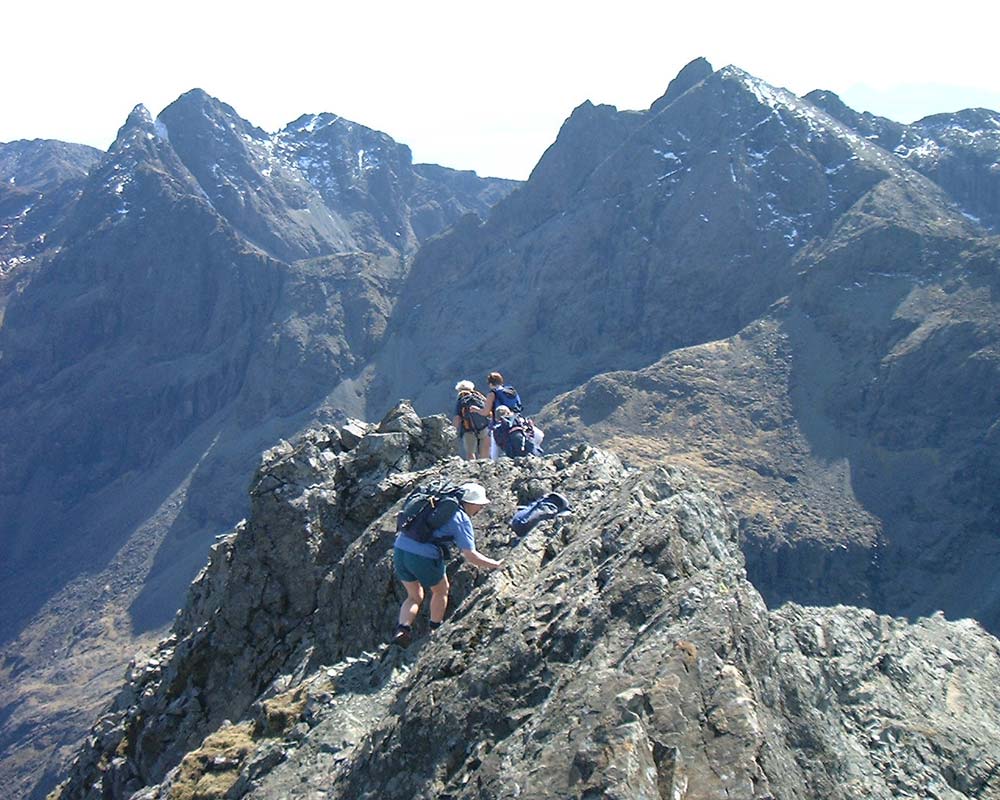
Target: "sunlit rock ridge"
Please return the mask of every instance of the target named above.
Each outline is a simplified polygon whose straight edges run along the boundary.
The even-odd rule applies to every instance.
[[[584,445],[552,456],[490,462],[459,462],[446,416],[420,418],[403,402],[376,426],[353,423],[347,436],[331,425],[269,450],[251,484],[251,517],[218,542],[167,639],[148,657],[131,665],[126,682],[52,799],[221,797],[232,798],[723,798],[992,797],[1000,788],[1000,708],[994,686],[1000,675],[1000,647],[979,625],[936,617],[913,624],[850,607],[808,608],[791,604],[771,613],[745,576],[735,516],[691,473],[670,463],[643,471],[625,469],[615,456]],[[482,550],[505,558],[504,571],[489,575],[452,564],[455,604],[445,625],[405,650],[383,642],[399,608],[390,554],[395,515],[411,487],[438,479],[481,481],[493,502],[475,519]],[[565,494],[575,511],[516,539],[506,523],[516,506],[552,489]]]

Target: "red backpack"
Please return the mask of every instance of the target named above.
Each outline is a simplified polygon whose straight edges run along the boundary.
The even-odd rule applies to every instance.
[[[484,409],[486,402],[485,396],[475,390],[460,392],[459,397],[459,405],[463,431],[481,431],[489,425],[489,417],[473,412],[472,408]]]

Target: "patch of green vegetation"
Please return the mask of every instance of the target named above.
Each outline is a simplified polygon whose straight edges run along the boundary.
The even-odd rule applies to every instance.
[[[223,796],[235,783],[245,762],[256,748],[254,723],[247,722],[225,727],[206,737],[201,747],[187,754],[182,760],[170,791],[170,800],[214,800]]]

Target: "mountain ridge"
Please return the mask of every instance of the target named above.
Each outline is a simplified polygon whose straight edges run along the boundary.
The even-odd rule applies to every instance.
[[[318,428],[267,453],[252,482],[253,512],[235,531],[219,540],[173,629],[152,656],[131,664],[126,682],[52,799],[218,795],[229,797],[490,797],[875,797],[933,792],[955,797],[987,796],[996,789],[996,697],[990,681],[1000,670],[1000,646],[972,622],[949,623],[937,616],[913,624],[846,607],[767,609],[743,573],[735,518],[695,475],[673,464],[629,472],[614,455],[584,445],[546,458],[462,463],[453,455],[446,416],[420,418],[402,401],[377,425]],[[489,577],[452,565],[453,608],[445,625],[404,651],[380,641],[395,620],[397,601],[389,554],[395,515],[412,485],[459,476],[484,483],[493,502],[475,521],[481,548],[505,555],[506,569]],[[553,488],[567,496],[575,512],[519,539],[505,525],[515,506]],[[447,719],[449,735],[432,735]]]
[[[421,164],[364,126],[327,125],[312,139],[300,138],[333,116],[313,115],[283,139],[287,149],[204,93],[191,94],[160,121],[138,109],[58,227],[0,286],[20,288],[0,327],[0,427],[5,431],[3,471],[5,555],[30,556],[38,571],[19,576],[16,613],[46,610],[4,650],[4,684],[24,687],[33,663],[36,718],[53,719],[52,695],[71,695],[82,708],[109,685],[86,694],[43,656],[56,650],[78,665],[107,641],[122,661],[132,636],[148,636],[164,624],[212,538],[246,511],[240,488],[261,450],[316,422],[343,424],[346,415],[376,417],[399,397],[410,396],[421,413],[452,407],[454,380],[501,368],[558,444],[561,434],[609,442],[661,457],[656,403],[631,415],[629,380],[648,389],[665,383],[652,365],[697,356],[706,373],[665,382],[688,403],[676,413],[672,458],[684,454],[739,513],[751,573],[770,603],[787,598],[837,600],[815,594],[828,570],[854,602],[903,609],[928,576],[937,576],[925,602],[992,618],[988,589],[989,545],[987,522],[1000,468],[992,456],[996,268],[990,162],[994,140],[937,119],[924,130],[905,126],[889,149],[869,140],[884,124],[863,131],[734,67],[717,71],[695,62],[646,113],[583,103],[522,187]],[[730,391],[717,353],[737,348],[735,336],[771,344],[761,353],[779,361],[749,395]],[[698,436],[728,414],[734,431],[762,437],[787,424],[790,443],[732,453],[736,435],[714,439],[697,464]],[[25,532],[59,527],[80,539],[49,565],[42,543]],[[936,514],[947,514],[955,528],[922,553]],[[12,711],[3,725],[4,742],[24,742],[23,717]],[[858,526],[852,539],[813,519],[823,515]],[[42,751],[65,733],[53,725],[32,741]],[[906,523],[889,531],[902,547],[886,548],[886,519]],[[734,492],[749,489],[757,509],[734,503]],[[956,401],[957,414],[922,386]],[[650,374],[620,380],[608,370]],[[806,471],[808,447],[820,467]],[[935,447],[913,447],[921,435]]]

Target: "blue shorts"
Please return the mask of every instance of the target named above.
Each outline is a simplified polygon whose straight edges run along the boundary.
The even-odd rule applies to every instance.
[[[418,581],[428,590],[439,583],[445,576],[445,563],[443,559],[432,559],[405,551],[398,547],[394,547],[393,554],[394,567],[397,576],[401,581],[408,582]]]

